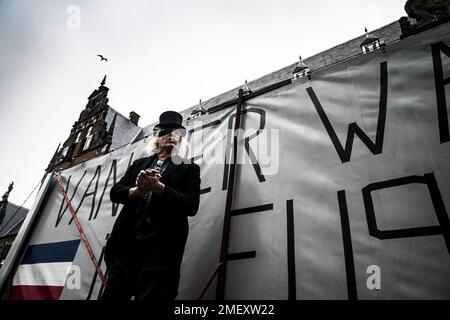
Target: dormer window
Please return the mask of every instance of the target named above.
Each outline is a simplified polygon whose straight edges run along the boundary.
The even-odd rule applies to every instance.
[[[372,52],[376,50],[382,49],[383,53],[385,50],[385,45],[384,41],[380,41],[380,39],[379,38],[368,33],[367,29],[365,29],[366,37],[360,45],[363,54],[368,54],[366,53]]]
[[[311,80],[311,72],[308,66],[305,64],[300,55],[299,60],[299,61],[296,67],[293,72],[292,72],[294,76],[293,75],[294,80],[307,76],[309,80],[310,78]]]

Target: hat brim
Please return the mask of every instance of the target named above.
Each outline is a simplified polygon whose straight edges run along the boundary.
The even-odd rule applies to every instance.
[[[161,129],[166,129],[171,128],[178,129],[182,129],[186,130],[187,129],[183,126],[179,124],[173,123],[165,123],[161,124],[158,124],[154,126],[154,128]]]
[[[155,134],[155,131],[169,129],[178,129],[182,131],[182,136],[185,136],[186,132],[186,128],[183,126],[179,124],[173,123],[165,123],[161,124],[158,124],[154,126],[153,131]]]

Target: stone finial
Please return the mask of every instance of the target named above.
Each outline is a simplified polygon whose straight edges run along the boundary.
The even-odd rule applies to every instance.
[[[106,75],[105,75],[101,83],[101,86],[104,86],[106,82]]]
[[[2,196],[2,200],[0,202],[0,225],[1,225],[3,221],[6,214],[6,208],[8,201],[8,199],[9,195],[13,188],[14,182],[12,182],[9,184],[8,191]]]

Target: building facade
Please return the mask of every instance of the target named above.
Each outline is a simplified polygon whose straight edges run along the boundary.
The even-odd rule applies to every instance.
[[[4,194],[0,203],[0,268],[9,251],[13,242],[16,237],[29,210],[20,206],[18,206],[12,203],[8,202],[8,197],[13,188],[13,182],[9,186],[8,191]]]

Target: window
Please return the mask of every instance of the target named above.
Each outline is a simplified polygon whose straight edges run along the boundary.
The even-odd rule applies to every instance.
[[[86,132],[86,137],[85,142],[83,147],[83,151],[87,150],[90,146],[92,139],[92,127],[91,125],[88,129],[87,134]]]
[[[66,156],[68,151],[68,147],[64,147],[62,153],[62,157],[65,157]]]
[[[92,134],[90,137],[89,135],[86,139],[83,149],[83,151],[87,150],[90,146],[92,139]]]
[[[76,138],[74,143],[75,143],[79,142],[81,133],[81,131],[77,133]]]

